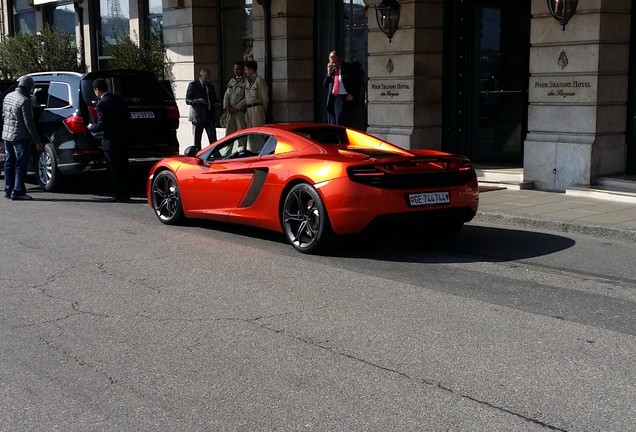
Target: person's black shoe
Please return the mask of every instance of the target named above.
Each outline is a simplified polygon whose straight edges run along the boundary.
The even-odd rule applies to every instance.
[[[15,195],[11,196],[11,200],[15,201],[20,200],[33,200],[33,198],[29,195],[25,194],[23,195]]]

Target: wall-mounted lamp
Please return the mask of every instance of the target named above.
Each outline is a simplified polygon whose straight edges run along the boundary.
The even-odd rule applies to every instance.
[[[375,6],[377,22],[380,29],[388,38],[390,43],[394,34],[398,28],[400,16],[400,9],[401,7],[396,0],[383,0],[381,3]]]
[[[547,0],[548,8],[552,17],[558,21],[562,25],[564,30],[568,22],[576,12],[578,0]]]

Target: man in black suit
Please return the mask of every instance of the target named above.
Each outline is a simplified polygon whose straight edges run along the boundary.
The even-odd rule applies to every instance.
[[[103,132],[102,143],[102,149],[108,164],[111,179],[113,200],[120,202],[128,201],[130,197],[128,186],[128,139],[126,135],[130,114],[125,99],[120,95],[109,92],[105,79],[98,78],[94,81],[93,86],[94,91],[99,100],[96,106],[98,116],[97,122],[87,125],[92,134]]]
[[[346,125],[350,125],[351,111],[354,105],[354,101],[359,97],[360,89],[362,83],[360,71],[354,68],[352,64],[346,62],[342,62],[339,55],[336,51],[331,51],[329,55],[329,61],[327,65],[327,73],[323,82],[324,87],[328,89],[327,104],[327,120],[329,124]]]
[[[217,103],[216,95],[214,86],[209,82],[210,78],[210,71],[205,68],[200,71],[199,79],[189,83],[186,93],[186,104],[190,106],[189,119],[193,126],[194,144],[197,148],[201,149],[201,141],[203,130],[205,130],[210,144],[216,141],[216,114],[215,107]]]

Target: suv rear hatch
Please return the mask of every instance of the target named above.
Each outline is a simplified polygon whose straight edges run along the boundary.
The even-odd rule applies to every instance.
[[[128,129],[129,143],[129,158],[134,159],[155,159],[179,153],[179,144],[177,140],[176,131],[179,125],[179,112],[173,96],[159,81],[153,73],[145,71],[133,70],[107,70],[87,73],[81,80],[81,91],[85,103],[89,108],[91,122],[96,121],[96,112],[94,108],[97,102],[93,90],[93,81],[98,78],[106,79],[109,91],[122,95],[126,100],[131,116]]]

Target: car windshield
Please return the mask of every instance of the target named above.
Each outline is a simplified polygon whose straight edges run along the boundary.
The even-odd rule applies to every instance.
[[[345,128],[330,128],[326,127],[314,128],[308,128],[304,128],[294,129],[293,132],[299,135],[317,142],[321,144],[335,144],[346,145],[349,143]]]
[[[152,76],[143,74],[127,73],[118,73],[102,77],[107,81],[109,90],[123,96],[129,106],[140,105],[160,105],[173,102],[173,98],[164,86],[156,79]],[[82,82],[82,89],[87,103],[94,99],[92,89],[93,79],[85,78]]]

